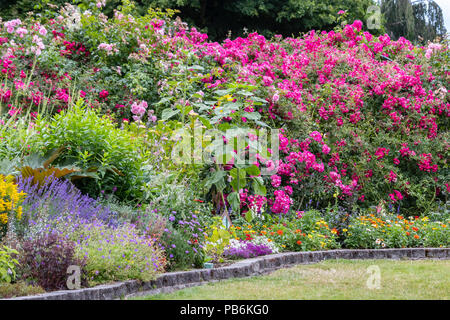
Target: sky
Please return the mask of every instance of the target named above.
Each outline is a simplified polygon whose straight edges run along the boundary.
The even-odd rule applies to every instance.
[[[443,12],[445,26],[447,30],[447,32],[450,32],[450,0],[434,0],[441,8]]]

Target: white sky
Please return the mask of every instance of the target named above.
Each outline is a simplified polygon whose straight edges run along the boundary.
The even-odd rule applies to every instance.
[[[450,32],[450,0],[434,0],[441,8],[442,9],[445,23],[445,26],[447,30],[447,32]]]

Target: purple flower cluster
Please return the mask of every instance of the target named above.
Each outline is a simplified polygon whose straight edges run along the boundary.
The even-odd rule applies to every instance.
[[[63,215],[85,221],[90,221],[99,220],[109,226],[117,226],[117,213],[111,211],[108,207],[104,206],[94,199],[82,194],[73,184],[66,180],[54,179],[48,179],[42,187],[32,183],[32,178],[26,178],[18,177],[18,189],[26,193],[27,196],[23,203],[23,217],[27,222],[32,224],[37,221],[44,214],[51,219],[59,218]]]
[[[229,247],[224,250],[223,256],[230,258],[250,258],[265,255],[271,254],[272,252],[271,248],[263,244],[255,244],[249,241],[242,241],[238,247]]]

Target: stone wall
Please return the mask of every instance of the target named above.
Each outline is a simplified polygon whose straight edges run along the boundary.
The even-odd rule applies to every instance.
[[[317,251],[305,252],[292,252],[269,255],[240,261],[228,266],[210,269],[201,269],[182,272],[173,272],[160,275],[157,279],[146,282],[141,282],[134,280],[108,285],[102,285],[91,288],[59,291],[33,296],[18,297],[10,300],[108,300],[125,298],[132,296],[153,294],[172,291],[188,287],[204,284],[210,282],[233,278],[254,276],[267,273],[277,269],[289,267],[300,264],[308,264],[330,259],[446,259],[450,259],[450,248],[405,248],[403,249],[374,249]]]

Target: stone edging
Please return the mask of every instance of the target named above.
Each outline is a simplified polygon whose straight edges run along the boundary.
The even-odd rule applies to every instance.
[[[157,279],[146,282],[132,280],[109,285],[102,285],[86,289],[57,291],[33,296],[26,296],[14,298],[7,300],[110,300],[139,295],[167,292],[192,286],[200,285],[210,282],[239,277],[246,277],[263,274],[278,269],[301,264],[315,263],[326,259],[413,259],[450,259],[450,248],[404,248],[402,249],[365,249],[351,250],[347,249],[323,251],[293,252],[274,254],[240,261],[229,266],[210,269],[201,269],[188,271],[167,273],[160,275]]]

